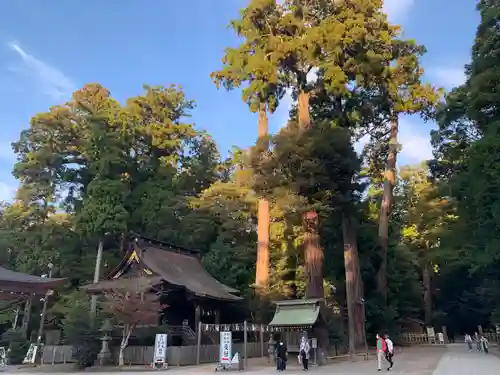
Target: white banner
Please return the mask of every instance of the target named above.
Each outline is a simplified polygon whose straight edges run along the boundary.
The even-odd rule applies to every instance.
[[[435,332],[433,327],[427,327],[427,334],[429,338],[435,338]]]
[[[223,364],[230,364],[231,362],[232,342],[232,332],[226,332],[228,331],[224,332],[220,332],[220,363]]]
[[[167,359],[167,334],[156,334],[155,341],[155,345],[153,362],[156,363],[166,363]]]
[[[24,364],[30,364],[28,363],[34,364],[36,360],[36,356],[38,348],[38,346],[34,344],[30,344],[30,346],[26,355],[23,361]]]

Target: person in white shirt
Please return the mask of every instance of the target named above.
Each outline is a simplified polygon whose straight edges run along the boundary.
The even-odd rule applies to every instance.
[[[309,342],[305,336],[304,335],[301,339],[300,347],[299,352],[300,360],[303,366],[303,371],[308,371],[308,364],[310,348]]]
[[[472,350],[472,337],[467,333],[465,336],[465,342],[466,342],[468,347],[468,351],[471,352]]]
[[[392,368],[394,364],[393,358],[394,354],[394,346],[392,340],[388,337],[390,336],[386,334],[384,337],[386,344],[387,349],[385,354],[387,362],[389,363],[389,369],[388,367],[387,371],[390,371]]]

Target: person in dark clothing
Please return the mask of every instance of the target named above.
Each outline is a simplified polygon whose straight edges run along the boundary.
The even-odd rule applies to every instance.
[[[389,366],[387,370],[390,371],[392,368],[394,364],[393,358],[394,354],[394,346],[392,340],[388,337],[390,336],[386,334],[384,338],[386,343],[386,348],[385,357],[390,366]]]
[[[287,349],[283,341],[280,340],[277,345],[277,350],[276,348],[277,354],[277,369],[278,371],[282,371],[286,370],[287,354]]]

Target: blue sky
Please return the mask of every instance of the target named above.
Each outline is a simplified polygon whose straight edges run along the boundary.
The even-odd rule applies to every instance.
[[[228,21],[238,15],[238,9],[245,5],[246,0],[150,0],[146,3],[135,0],[88,0],[84,2],[48,0],[19,0],[4,3],[0,15],[0,171],[0,199],[11,199],[18,184],[10,174],[15,160],[9,143],[17,139],[21,130],[28,127],[31,116],[69,98],[72,91],[89,82],[99,82],[111,90],[113,96],[120,100],[140,93],[142,84],[181,84],[185,89],[188,97],[196,100],[197,108],[192,115],[197,125],[211,133],[223,152],[235,145],[244,147],[254,143],[256,136],[256,116],[250,113],[237,92],[218,91],[209,79],[210,72],[220,67],[224,48],[238,43],[227,26]],[[447,89],[463,82],[463,65],[469,61],[470,49],[479,18],[473,1],[431,0],[386,0],[385,8],[391,20],[402,25],[408,37],[414,38],[429,49],[424,61],[427,80]],[[400,163],[415,163],[430,156],[429,132],[433,124],[424,124],[417,118],[404,118],[401,124],[400,140],[403,146]],[[285,102],[270,120],[270,130],[275,131],[286,122],[289,103]]]

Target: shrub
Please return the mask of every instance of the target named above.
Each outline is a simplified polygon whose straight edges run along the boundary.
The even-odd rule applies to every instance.
[[[100,337],[103,335],[99,331],[99,321],[91,322],[90,316],[88,308],[84,308],[81,304],[76,303],[67,313],[62,323],[65,343],[73,346],[73,355],[76,361],[76,366],[80,369],[86,368],[92,366],[95,362],[101,347]]]
[[[26,355],[30,345],[29,341],[26,338],[25,333],[20,330],[15,330],[11,329],[2,334],[0,341],[0,346],[8,347],[8,357],[7,359],[9,364],[17,365],[22,363]]]

